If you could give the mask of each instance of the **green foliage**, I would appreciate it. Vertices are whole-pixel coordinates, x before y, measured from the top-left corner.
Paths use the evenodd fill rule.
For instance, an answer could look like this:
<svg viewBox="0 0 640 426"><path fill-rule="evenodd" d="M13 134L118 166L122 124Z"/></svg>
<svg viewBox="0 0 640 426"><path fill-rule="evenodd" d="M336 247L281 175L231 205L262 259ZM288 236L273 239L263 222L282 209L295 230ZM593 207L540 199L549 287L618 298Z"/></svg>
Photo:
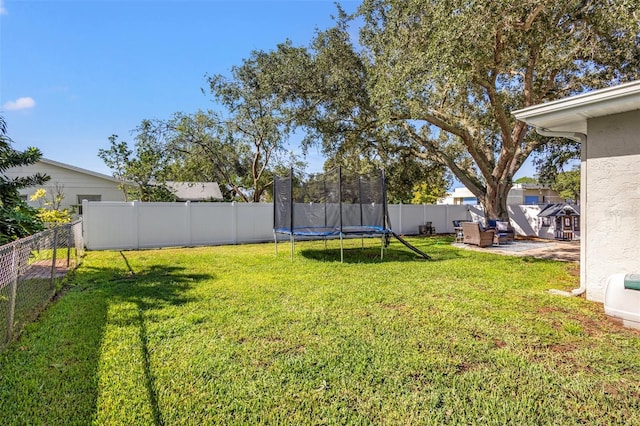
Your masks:
<svg viewBox="0 0 640 426"><path fill-rule="evenodd" d="M552 138L550 142L538 148L534 154L534 164L537 168L540 181L549 184L555 182L558 176L567 165L580 159L580 155L581 143L568 139L556 138Z"/></svg>
<svg viewBox="0 0 640 426"><path fill-rule="evenodd" d="M37 217L44 223L51 224L69 223L72 219L68 209L60 209L60 205L64 197L64 195L61 188L56 185L55 192L50 199L47 199L47 190L43 188L39 188L30 198L31 201L39 202L41 206L38 209Z"/></svg>
<svg viewBox="0 0 640 426"><path fill-rule="evenodd" d="M156 122L156 126L162 129L172 161L170 175L173 180L188 181L210 181L219 183L225 201L252 201L256 202L264 200L272 183L274 168L280 165L282 159L278 157L283 151L281 146L283 135L278 136L276 128L267 129L272 123L265 117L255 117L256 121L249 125L250 119L238 113L234 116L224 119L214 111L199 111L194 114L175 113L169 120ZM240 83L214 79L217 85L232 85ZM245 111L242 113L251 114L239 107L233 107ZM238 96L250 96L247 94L238 94L234 92ZM242 103L242 98L233 102ZM239 120L248 120L244 124ZM293 165L300 165L296 160Z"/></svg>
<svg viewBox="0 0 640 426"><path fill-rule="evenodd" d="M424 182L414 185L413 189L414 193L411 202L413 204L435 204L440 199L444 198L446 195L446 191L441 188L443 187L435 187L435 188Z"/></svg>
<svg viewBox="0 0 640 426"><path fill-rule="evenodd" d="M5 244L11 241L32 235L43 230L44 226L43 222L38 216L38 211L30 207L20 200L1 205L0 208L0 244ZM12 204L11 208L8 204Z"/></svg>
<svg viewBox="0 0 640 426"><path fill-rule="evenodd" d="M193 114L176 112L167 120L144 120L137 130L136 153L132 152L125 142L118 142L116 136L110 137L111 149L99 151L99 155L120 179L136 182L140 189L128 189L128 198L159 201L172 201L176 199L162 184L168 180L188 182L218 182L225 201L259 202L269 198L268 190L272 184L274 169L281 167L288 161L290 166L303 168L304 164L292 155L285 156L283 145L290 131L290 124L279 115L277 103L267 97L254 87L256 75L252 75L252 64L248 60L242 67L234 69L234 80L228 80L220 76L208 77L211 91L217 101L228 109L229 114L225 117L214 111L198 111Z"/></svg>
<svg viewBox="0 0 640 426"><path fill-rule="evenodd" d="M255 54L249 59L244 60L242 65L232 68L232 80L220 75L208 76L210 90L216 101L226 108L228 113L224 120L224 125L231 143L245 148L245 158L241 158L243 166L248 170L243 174L237 174L244 180L242 189L239 185L234 188L235 192L246 201L259 202L264 198L264 193L273 183L273 165L287 161L285 144L292 130L292 122L284 108L284 102L281 97L269 90L269 86L265 81L265 76L262 72L262 62L265 55Z"/></svg>
<svg viewBox="0 0 640 426"><path fill-rule="evenodd" d="M355 17L348 17L340 10L335 28L318 32L308 49L283 44L271 53L266 73L272 76L270 83L289 101L297 123L309 130L308 143L321 143L326 153L338 153L359 147L360 152L387 152L402 147L416 156L445 166L478 197L489 217L503 218L507 216L506 200L514 175L530 155L550 141L530 131L525 123L516 121L511 114L513 110L637 78L640 68L636 2L584 2L557 0L545 2L514 0L475 2L464 0L429 1L365 0ZM359 26L359 46L353 45L351 24Z"/></svg>
<svg viewBox="0 0 640 426"><path fill-rule="evenodd" d="M578 201L580 198L580 181L581 179L579 166L570 171L558 173L555 182L551 185L552 189L558 192L562 198L569 200Z"/></svg>
<svg viewBox="0 0 640 426"><path fill-rule="evenodd" d="M43 223L58 224L63 223L67 223L71 222L71 216L68 209L58 210L54 210L46 208L39 208L38 211L37 216Z"/></svg>
<svg viewBox="0 0 640 426"><path fill-rule="evenodd" d="M160 136L150 120L143 120L136 130L135 143L135 152L131 150L126 141L119 141L117 134L109 137L110 147L106 149L99 149L98 155L113 172L114 176L122 181L121 186L127 200L154 201L175 201L175 195L164 185L170 160Z"/></svg>
<svg viewBox="0 0 640 426"><path fill-rule="evenodd" d="M39 173L27 177L9 178L4 174L10 168L29 165L38 161L41 157L40 151L36 148L27 148L24 152L17 151L11 147L11 140L6 133L6 124L4 117L0 116L0 245L38 232L43 229L43 223L37 216L37 211L22 201L19 194L20 189L36 185L44 184L50 177Z"/></svg>
<svg viewBox="0 0 640 426"><path fill-rule="evenodd" d="M287 250L274 257L271 244L120 252L97 251L88 253L73 279L70 290L60 298L1 355L0 408L5 424L478 424L638 424L637 393L640 376L639 335L607 321L601 306L579 298L562 298L546 293L551 288L570 289L578 284L575 265L528 258L502 256L458 249L448 244L452 239L412 238L410 242L433 256L435 261L422 261L395 241L380 262L378 240L346 241L346 263L339 263L338 241L298 243L293 263Z"/></svg>
<svg viewBox="0 0 640 426"><path fill-rule="evenodd" d="M528 177L524 176L526 177L522 177L515 180L514 183L519 184L538 184L538 180L536 178Z"/></svg>
<svg viewBox="0 0 640 426"><path fill-rule="evenodd" d="M513 176L530 154L549 141L531 133L524 123L516 122L509 112L515 109L606 86L621 81L637 78L639 66L638 30L634 2L569 2L557 0L549 2L510 0L475 2L464 0L425 2L408 2L393 0L365 0L360 15L365 21L361 34L361 42L373 63L370 70L371 96L392 123L400 122L408 131L418 147L431 153L450 168L457 178L479 198L490 217L503 217L506 213L506 198Z"/></svg>

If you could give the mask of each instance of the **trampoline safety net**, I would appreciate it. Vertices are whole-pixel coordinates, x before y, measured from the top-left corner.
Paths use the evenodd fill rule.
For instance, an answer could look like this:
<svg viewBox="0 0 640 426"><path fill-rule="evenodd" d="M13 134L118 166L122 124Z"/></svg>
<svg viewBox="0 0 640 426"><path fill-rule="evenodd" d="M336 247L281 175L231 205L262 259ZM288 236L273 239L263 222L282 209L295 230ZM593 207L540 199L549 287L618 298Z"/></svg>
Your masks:
<svg viewBox="0 0 640 426"><path fill-rule="evenodd" d="M274 176L274 231L291 235L320 236L347 234L376 234L385 233L386 203L384 172L378 172L366 175L351 173L339 168L332 171L300 178L295 176L292 170L288 176Z"/></svg>

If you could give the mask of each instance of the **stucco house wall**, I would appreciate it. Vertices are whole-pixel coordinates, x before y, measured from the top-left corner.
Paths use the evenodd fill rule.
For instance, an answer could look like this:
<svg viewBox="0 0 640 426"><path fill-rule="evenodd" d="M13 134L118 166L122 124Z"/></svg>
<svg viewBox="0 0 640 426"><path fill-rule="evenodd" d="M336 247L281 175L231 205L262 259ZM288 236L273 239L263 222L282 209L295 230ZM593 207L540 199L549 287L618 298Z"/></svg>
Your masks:
<svg viewBox="0 0 640 426"><path fill-rule="evenodd" d="M82 203L77 196L99 196L101 201L125 201L123 192L119 187L119 182L113 177L66 164L47 159L42 159L31 165L9 169L5 174L9 177L15 177L30 176L36 173L43 173L50 176L50 180L42 186L26 188L20 191L21 195L26 195L28 204L35 207L40 205L36 202L31 202L30 198L40 187L47 190L47 200L55 193L56 184L65 195L60 208L72 208Z"/></svg>
<svg viewBox="0 0 640 426"><path fill-rule="evenodd" d="M586 207L582 219L584 225L588 230L583 241L584 256L587 260L584 272L588 283L587 290L587 298L596 301L603 301L607 278L613 273L640 273L640 110L587 119L588 141L582 146L583 158L581 169L583 180L582 188L589 189L582 195Z"/></svg>
<svg viewBox="0 0 640 426"><path fill-rule="evenodd" d="M640 80L626 83L563 99L529 107L513 112L516 118L534 126L539 133L545 136L565 137L581 142L581 233L580 288L573 290L572 294L580 294L585 290L587 299L603 303L608 278L615 273L640 273Z"/></svg>

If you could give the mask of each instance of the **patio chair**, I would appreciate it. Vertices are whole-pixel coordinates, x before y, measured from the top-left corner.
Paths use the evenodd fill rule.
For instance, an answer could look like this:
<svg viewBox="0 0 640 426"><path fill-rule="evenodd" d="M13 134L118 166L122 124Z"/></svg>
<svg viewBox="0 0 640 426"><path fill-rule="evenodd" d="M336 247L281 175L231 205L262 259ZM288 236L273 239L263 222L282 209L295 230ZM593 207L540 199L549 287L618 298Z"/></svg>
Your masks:
<svg viewBox="0 0 640 426"><path fill-rule="evenodd" d="M494 230L484 230L481 228L479 223L473 222L461 222L463 233L463 242L466 244L471 244L476 245L480 247L488 247L493 245L495 232Z"/></svg>
<svg viewBox="0 0 640 426"><path fill-rule="evenodd" d="M492 229L495 231L494 242L496 244L501 244L511 242L513 242L515 237L515 229L511 226L509 222L505 221L499 221L489 221L490 225L490 229Z"/></svg>

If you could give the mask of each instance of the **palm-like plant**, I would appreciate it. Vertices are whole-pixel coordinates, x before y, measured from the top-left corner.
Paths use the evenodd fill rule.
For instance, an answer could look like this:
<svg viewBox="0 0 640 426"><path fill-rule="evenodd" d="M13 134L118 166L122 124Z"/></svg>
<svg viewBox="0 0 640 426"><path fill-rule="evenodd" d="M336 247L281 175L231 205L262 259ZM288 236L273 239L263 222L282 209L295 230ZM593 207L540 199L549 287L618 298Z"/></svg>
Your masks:
<svg viewBox="0 0 640 426"><path fill-rule="evenodd" d="M30 235L43 229L43 222L36 216L37 211L26 204L20 197L19 190L26 187L44 184L50 178L40 172L32 176L12 178L6 176L6 171L14 167L29 165L38 161L41 157L41 152L36 148L31 147L22 152L13 149L11 145L12 141L7 135L7 130L5 118L0 115L0 243L5 243L26 236Z"/></svg>

